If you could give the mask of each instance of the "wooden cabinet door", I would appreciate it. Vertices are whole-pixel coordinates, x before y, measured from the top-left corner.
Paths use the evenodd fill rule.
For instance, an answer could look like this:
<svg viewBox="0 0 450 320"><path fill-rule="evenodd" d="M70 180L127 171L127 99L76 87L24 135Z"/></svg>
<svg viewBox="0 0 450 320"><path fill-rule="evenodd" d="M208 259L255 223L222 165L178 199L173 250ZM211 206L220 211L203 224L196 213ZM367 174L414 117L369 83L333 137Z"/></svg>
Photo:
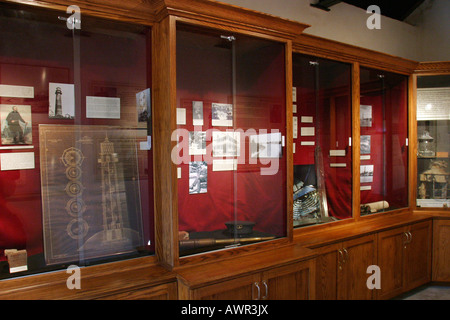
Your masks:
<svg viewBox="0 0 450 320"><path fill-rule="evenodd" d="M377 299L388 299L393 297L402 293L403 289L403 265L405 249L407 237L405 227L401 227L377 233L378 235L378 263L381 273L381 288L377 292Z"/></svg>
<svg viewBox="0 0 450 320"><path fill-rule="evenodd" d="M259 290L255 284L259 284L261 277L260 273L245 276L199 288L191 290L188 299L199 300L253 300L258 298L258 291L260 296L263 290L260 285Z"/></svg>
<svg viewBox="0 0 450 320"><path fill-rule="evenodd" d="M368 288L367 284L367 280L370 274L367 274L367 268L372 265L376 265L376 239L375 235L370 235L344 242L342 248L342 255L339 253L341 261L342 268L338 268L338 287L337 295L339 300L369 300L373 298L373 290Z"/></svg>
<svg viewBox="0 0 450 320"><path fill-rule="evenodd" d="M316 259L316 265L315 298L318 300L337 300L337 291L338 261L340 262L339 251L342 247L342 243L338 243L317 248L313 249L319 253Z"/></svg>
<svg viewBox="0 0 450 320"><path fill-rule="evenodd" d="M431 221L420 222L409 226L407 233L409 233L409 238L406 245L406 251L404 265L404 279L405 291L415 288L430 281L431 281Z"/></svg>
<svg viewBox="0 0 450 320"><path fill-rule="evenodd" d="M433 223L433 238L432 271L432 281L450 282L450 220L435 220Z"/></svg>
<svg viewBox="0 0 450 320"><path fill-rule="evenodd" d="M266 271L262 275L262 280L259 285L261 289L261 300L311 300L314 296L314 260L310 260L276 268Z"/></svg>
<svg viewBox="0 0 450 320"><path fill-rule="evenodd" d="M315 289L316 295L316 299L320 300L355 299L373 299L373 291L367 288L367 280L370 275L367 271L368 266L376 264L376 247L376 235L369 235L347 241L314 249L320 253L316 259L316 285Z"/></svg>

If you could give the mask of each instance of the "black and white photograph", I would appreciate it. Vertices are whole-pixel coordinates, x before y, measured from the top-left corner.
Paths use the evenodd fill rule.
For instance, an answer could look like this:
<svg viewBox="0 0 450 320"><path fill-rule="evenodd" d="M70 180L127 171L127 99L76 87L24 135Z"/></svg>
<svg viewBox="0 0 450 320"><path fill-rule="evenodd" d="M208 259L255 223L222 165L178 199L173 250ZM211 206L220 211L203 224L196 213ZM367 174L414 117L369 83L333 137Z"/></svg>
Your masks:
<svg viewBox="0 0 450 320"><path fill-rule="evenodd" d="M189 133L189 155L205 155L206 153L206 132L196 131L192 131L190 132Z"/></svg>
<svg viewBox="0 0 450 320"><path fill-rule="evenodd" d="M150 88L148 88L142 91L141 91L136 94L136 100L137 110L138 122L147 122L151 114L151 95Z"/></svg>
<svg viewBox="0 0 450 320"><path fill-rule="evenodd" d="M240 156L240 132L229 132L215 131L212 133L213 143L213 157L236 157Z"/></svg>
<svg viewBox="0 0 450 320"><path fill-rule="evenodd" d="M207 162L203 161L195 161L189 163L189 194L196 194L207 193Z"/></svg>
<svg viewBox="0 0 450 320"><path fill-rule="evenodd" d="M1 128L1 139L2 145L9 145L32 144L32 130L31 105L16 105L2 104L0 106Z"/></svg>
<svg viewBox="0 0 450 320"><path fill-rule="evenodd" d="M374 165L361 165L360 168L360 183L369 183L373 182L374 169Z"/></svg>
<svg viewBox="0 0 450 320"><path fill-rule="evenodd" d="M250 158L280 158L282 155L282 139L281 134L280 132L274 133L255 135L250 136Z"/></svg>
<svg viewBox="0 0 450 320"><path fill-rule="evenodd" d="M360 126L363 127L372 127L372 106L370 105L360 105Z"/></svg>
<svg viewBox="0 0 450 320"><path fill-rule="evenodd" d="M216 103L212 103L212 125L215 126L233 126L233 105L231 104Z"/></svg>
<svg viewBox="0 0 450 320"><path fill-rule="evenodd" d="M75 113L75 89L73 84L55 83L49 83L49 118L54 119L74 119Z"/></svg>
<svg viewBox="0 0 450 320"><path fill-rule="evenodd" d="M203 126L203 101L193 101L192 104L192 108L193 108L192 112L193 114L193 125L196 126Z"/></svg>
<svg viewBox="0 0 450 320"><path fill-rule="evenodd" d="M371 136L369 135L361 135L360 138L360 154L370 154L371 152Z"/></svg>

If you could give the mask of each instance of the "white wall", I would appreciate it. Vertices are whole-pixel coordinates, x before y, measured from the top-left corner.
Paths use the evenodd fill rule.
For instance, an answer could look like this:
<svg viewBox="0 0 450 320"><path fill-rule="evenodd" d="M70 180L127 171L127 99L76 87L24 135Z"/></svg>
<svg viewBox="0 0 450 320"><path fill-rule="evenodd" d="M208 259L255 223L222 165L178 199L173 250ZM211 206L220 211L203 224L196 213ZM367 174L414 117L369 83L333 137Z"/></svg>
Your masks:
<svg viewBox="0 0 450 320"><path fill-rule="evenodd" d="M258 11L267 13L284 18L301 22L312 25L303 32L313 35L389 54L417 61L436 60L450 60L448 52L448 40L444 41L445 34L436 33L432 39L427 34L434 32L446 21L448 27L448 19L444 16L450 14L449 0L427 0L425 4L432 3L431 9L424 11L428 15L424 18L419 14L415 21L417 26L386 17L381 16L381 29L367 29L366 22L371 15L364 10L345 3L340 3L331 7L331 11L327 12L310 6L311 0L219 0L223 2ZM447 50L438 49L433 39L440 39L438 45L446 46ZM448 30L445 36L449 37ZM384 8L380 8L382 13Z"/></svg>
<svg viewBox="0 0 450 320"><path fill-rule="evenodd" d="M427 0L405 20L408 22L418 27L418 42L420 45L420 54L422 58L422 61L450 61L450 0Z"/></svg>

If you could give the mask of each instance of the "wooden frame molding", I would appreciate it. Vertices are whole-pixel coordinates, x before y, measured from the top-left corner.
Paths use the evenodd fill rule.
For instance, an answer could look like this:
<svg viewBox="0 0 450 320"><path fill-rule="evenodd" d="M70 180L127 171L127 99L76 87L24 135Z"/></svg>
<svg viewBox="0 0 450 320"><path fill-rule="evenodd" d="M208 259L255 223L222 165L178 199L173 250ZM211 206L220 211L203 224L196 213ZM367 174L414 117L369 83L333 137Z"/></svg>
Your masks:
<svg viewBox="0 0 450 320"><path fill-rule="evenodd" d="M184 1L174 0L160 0L159 2L163 3L162 9L158 14L158 21L168 15L173 15L182 18L192 19L211 26L218 25L227 26L234 30L243 30L256 32L260 32L265 34L289 39L293 39L303 32L309 25L289 20L284 19L271 15L211 0L188 0Z"/></svg>
<svg viewBox="0 0 450 320"><path fill-rule="evenodd" d="M59 0L38 1L30 0L0 0L1 2L18 3L38 7L66 12L68 6L72 5L76 5L80 7L81 13L97 17L125 22L135 23L145 25L152 25L155 21L155 13L154 0L147 1L133 0L119 1L121 0L73 0L75 1Z"/></svg>
<svg viewBox="0 0 450 320"><path fill-rule="evenodd" d="M356 62L363 66L409 75L413 73L416 70L418 63L414 61L398 57L351 45L306 34L301 34L293 41L293 50L297 52L334 60L350 63Z"/></svg>
<svg viewBox="0 0 450 320"><path fill-rule="evenodd" d="M450 72L450 61L443 61L441 62L420 62L417 66L414 72L415 74L420 75L430 75L445 74L449 74Z"/></svg>

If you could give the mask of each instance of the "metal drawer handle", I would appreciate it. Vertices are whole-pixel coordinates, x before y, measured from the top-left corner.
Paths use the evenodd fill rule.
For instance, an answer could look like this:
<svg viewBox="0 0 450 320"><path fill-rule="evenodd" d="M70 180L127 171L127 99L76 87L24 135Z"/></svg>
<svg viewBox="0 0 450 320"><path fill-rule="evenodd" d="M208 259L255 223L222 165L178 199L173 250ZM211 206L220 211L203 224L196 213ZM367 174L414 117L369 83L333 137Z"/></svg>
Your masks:
<svg viewBox="0 0 450 320"><path fill-rule="evenodd" d="M339 270L342 270L343 256L343 254L342 250L338 250L338 266Z"/></svg>
<svg viewBox="0 0 450 320"><path fill-rule="evenodd" d="M346 263L348 261L349 257L349 256L348 252L346 248L343 249L343 250L345 254L344 257L343 263Z"/></svg>
<svg viewBox="0 0 450 320"><path fill-rule="evenodd" d="M260 287L257 281L256 283L255 281L254 285L257 289L258 294L256 299L253 300L260 300L260 296L261 292Z"/></svg>
<svg viewBox="0 0 450 320"><path fill-rule="evenodd" d="M266 300L268 297L268 285L266 281L264 279L262 282L265 287L265 294L262 298L262 300Z"/></svg>

